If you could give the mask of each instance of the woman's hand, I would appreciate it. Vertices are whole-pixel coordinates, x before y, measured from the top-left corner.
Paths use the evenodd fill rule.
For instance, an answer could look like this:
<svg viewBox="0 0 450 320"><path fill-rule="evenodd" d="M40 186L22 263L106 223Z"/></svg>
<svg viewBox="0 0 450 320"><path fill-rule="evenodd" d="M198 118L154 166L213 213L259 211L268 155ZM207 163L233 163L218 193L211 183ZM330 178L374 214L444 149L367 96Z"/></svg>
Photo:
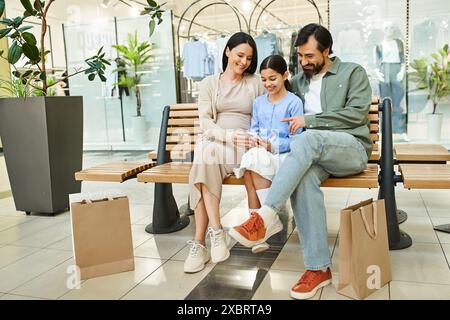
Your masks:
<svg viewBox="0 0 450 320"><path fill-rule="evenodd" d="M270 141L268 140L261 139L260 137L257 137L257 145L261 147L270 152L272 152L272 145Z"/></svg>
<svg viewBox="0 0 450 320"><path fill-rule="evenodd" d="M281 119L281 122L289 122L289 129L288 129L291 134L295 134L299 128L301 128L305 127L305 121L304 116L296 116L292 117L286 118Z"/></svg>
<svg viewBox="0 0 450 320"><path fill-rule="evenodd" d="M253 137L249 134L244 131L239 130L235 130L232 135L232 140L234 144L240 147L242 147L246 149L250 149L256 145L256 143Z"/></svg>

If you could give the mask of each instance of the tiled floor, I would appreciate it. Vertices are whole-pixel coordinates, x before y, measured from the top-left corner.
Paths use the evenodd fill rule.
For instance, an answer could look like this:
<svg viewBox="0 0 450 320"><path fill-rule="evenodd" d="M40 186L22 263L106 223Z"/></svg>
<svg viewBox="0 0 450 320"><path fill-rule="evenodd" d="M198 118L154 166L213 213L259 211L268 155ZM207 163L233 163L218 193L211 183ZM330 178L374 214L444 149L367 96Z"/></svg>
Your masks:
<svg viewBox="0 0 450 320"><path fill-rule="evenodd" d="M9 192L5 167L0 164L0 176L1 181L0 198L0 300L7 299L185 299L216 267L210 262L206 269L196 274L183 274L183 261L187 254L186 241L192 238L194 231L193 216L189 227L172 234L152 235L145 232L144 228L152 220L153 188L151 184L144 185L132 180L121 184L94 182L83 182L82 192L110 189L119 189L129 196L136 270L82 281L79 287L72 289L70 267L73 263L70 216L68 212L53 217L37 216L27 216L22 212L17 212ZM390 252L393 281L372 295L367 299L450 299L450 234L433 231L433 225L450 223L450 190L404 190L400 184L397 188L397 206L406 211L410 218L400 227L413 238L413 245L407 249ZM263 278L259 286L254 289L253 299L289 299L289 289L296 282L304 268L299 242L298 234L295 230L288 234L289 238L269 268L262 273ZM371 197L376 198L378 190L324 188L326 202L329 246L333 264L333 285L321 289L313 299L349 299L337 293L339 244L338 240L340 209ZM229 227L245 219L246 213L244 188L240 186L225 186L222 205L223 225ZM139 159L143 154L132 154L86 153L83 166L124 158ZM243 270L236 279L226 278L230 287L241 285L252 285L253 275ZM174 185L174 195L180 205L186 202L188 188L184 185ZM236 259L228 265L241 264L250 270L253 260L240 261ZM4 160L0 155L0 163Z"/></svg>

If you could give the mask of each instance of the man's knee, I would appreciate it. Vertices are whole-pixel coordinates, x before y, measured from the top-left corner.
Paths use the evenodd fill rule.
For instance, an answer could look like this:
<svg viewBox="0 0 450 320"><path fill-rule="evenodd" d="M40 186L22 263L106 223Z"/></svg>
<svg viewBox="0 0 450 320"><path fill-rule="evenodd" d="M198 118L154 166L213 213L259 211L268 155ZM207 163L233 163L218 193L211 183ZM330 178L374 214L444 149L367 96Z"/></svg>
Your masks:
<svg viewBox="0 0 450 320"><path fill-rule="evenodd" d="M291 141L290 147L292 151L296 152L297 151L304 151L305 148L309 149L318 145L320 141L321 137L319 132L316 130L307 130L305 131L299 135L294 136L294 137Z"/></svg>

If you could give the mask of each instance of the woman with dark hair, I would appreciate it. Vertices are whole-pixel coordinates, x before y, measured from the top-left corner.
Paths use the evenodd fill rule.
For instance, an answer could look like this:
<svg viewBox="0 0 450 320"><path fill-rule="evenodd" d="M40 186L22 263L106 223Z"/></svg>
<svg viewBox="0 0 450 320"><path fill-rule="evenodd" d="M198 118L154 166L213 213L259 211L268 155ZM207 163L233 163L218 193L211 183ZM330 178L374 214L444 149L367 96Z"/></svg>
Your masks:
<svg viewBox="0 0 450 320"><path fill-rule="evenodd" d="M244 177L248 198L249 213L251 215L259 209L264 202L275 175L290 150L290 143L293 136L302 132L302 127L291 134L289 130L289 123L280 121L286 118L303 115L303 102L291 90L291 86L288 79L289 74L286 62L281 55L273 55L266 58L260 66L261 79L267 93L256 98L253 104L253 109L250 133L254 135L254 147L247 151L242 158L240 167L234 170L237 178ZM236 229L232 228L229 232L231 236L245 245L251 246L254 253L260 252L270 248L265 242L255 245L245 243L246 239L242 237ZM276 227L271 230L274 234L282 230L281 222L277 221Z"/></svg>
<svg viewBox="0 0 450 320"><path fill-rule="evenodd" d="M223 180L233 174L233 169L238 167L242 156L251 146L249 136L246 132L250 127L253 99L262 94L264 90L258 77L254 74L257 68L257 49L254 39L246 33L240 32L231 36L225 48L222 61L224 73L207 77L200 83L198 103L200 126L203 132L201 136L196 142L193 165L189 175L190 193L190 206L195 212L196 231L194 240L189 241L191 248L184 265L184 271L191 273L201 271L209 260L210 256L205 245L206 229L211 239L211 258L213 263L224 261L229 257L226 235L221 224L219 211Z"/></svg>

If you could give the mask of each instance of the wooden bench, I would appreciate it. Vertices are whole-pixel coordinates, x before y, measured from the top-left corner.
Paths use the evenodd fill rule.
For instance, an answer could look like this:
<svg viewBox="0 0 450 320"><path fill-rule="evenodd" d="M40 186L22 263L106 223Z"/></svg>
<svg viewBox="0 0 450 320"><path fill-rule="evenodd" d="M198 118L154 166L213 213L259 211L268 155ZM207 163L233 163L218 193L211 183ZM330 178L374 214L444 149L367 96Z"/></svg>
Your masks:
<svg viewBox="0 0 450 320"><path fill-rule="evenodd" d="M122 182L137 175L138 181L146 183L150 182L155 183L153 223L147 226L146 230L151 233L166 233L176 231L186 226L189 222L188 216L180 216L180 211L172 195L172 183L188 184L188 176L193 156L195 137L202 132L199 127L198 112L196 104L179 104L172 106L168 106L164 109L158 149L149 156L156 160L156 165L153 160L146 163L150 169L120 167L124 163L107 164L84 170L76 174L76 180L107 181L117 181ZM383 127L381 131L387 134L381 135L383 150L379 147L380 137L380 122L378 109L388 111L382 113L383 117L391 113L390 100L385 100L381 106L375 98L370 109L370 130L374 146L369 165L363 173L349 177L341 178L331 177L322 183L322 187L380 188L379 199L385 199L386 203L390 245L390 249L401 249L411 245L411 240L408 235L399 230L398 225L401 216L395 202L395 192L394 187L397 182L402 182L402 176L395 176L393 164L399 161L416 161L436 163L442 162L448 156L441 147L435 147L431 149L408 147L399 144L395 148L395 154L398 159L394 161L391 120L387 116L388 121L383 121ZM223 183L230 185L242 185L244 180L229 176ZM437 155L441 158L430 159L430 154Z"/></svg>
<svg viewBox="0 0 450 320"><path fill-rule="evenodd" d="M153 222L146 227L146 231L150 233L165 233L177 231L189 224L188 216L181 216L172 192L172 183L188 184L188 176L191 165L190 161L172 161L171 156L174 151L193 152L196 134L200 133L198 118L198 112L194 104L184 105L167 106L164 110L157 155L157 165L137 175L138 182L155 183L153 215ZM395 200L393 154L391 118L387 116L388 121L383 121L384 132L388 134L382 135L383 143L392 150L383 157L379 147L380 137L380 111L387 109L387 114L391 114L390 100L385 100L381 106L375 98L369 112L371 138L374 144L373 152L370 159L376 163L370 163L365 171L357 175L341 178L331 177L322 183L322 187L376 188L380 187L379 198L386 199L387 217L389 229L389 240L391 249L400 249L408 247L412 244L412 239L398 228L397 208ZM243 185L243 179L237 179L233 176L225 179L224 184L229 185ZM179 117L188 115L189 120L180 121ZM191 111L184 114L179 111ZM383 181L389 182L384 185ZM194 159L191 154L190 159Z"/></svg>

